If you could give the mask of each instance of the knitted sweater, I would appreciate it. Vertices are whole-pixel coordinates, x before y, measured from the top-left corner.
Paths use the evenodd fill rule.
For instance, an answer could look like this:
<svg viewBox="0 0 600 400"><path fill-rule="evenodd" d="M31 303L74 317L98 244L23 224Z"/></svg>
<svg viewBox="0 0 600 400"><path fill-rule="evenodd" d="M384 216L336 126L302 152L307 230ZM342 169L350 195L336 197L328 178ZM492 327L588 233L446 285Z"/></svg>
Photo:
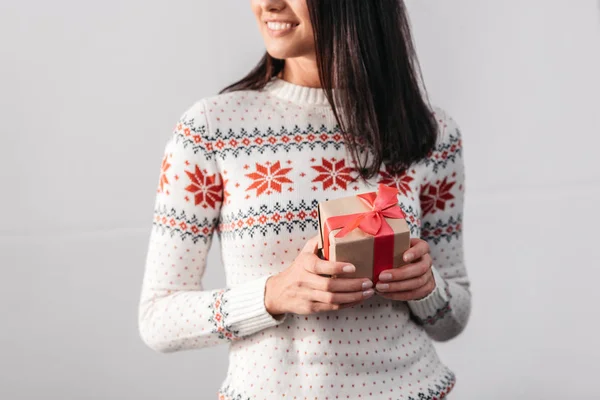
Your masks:
<svg viewBox="0 0 600 400"><path fill-rule="evenodd" d="M182 114L166 144L159 177L139 308L139 327L142 340L155 351L172 352L229 344L229 368L218 393L218 399L442 399L455 385L455 374L438 357L432 341L444 341L459 335L468 321L471 300L463 256L462 226L465 183L461 134L455 121L439 107L432 107L440 126L436 148L402 175L393 175L382 165L377 176L366 183L353 179L358 175L322 89L300 86L275 78L261 91L239 91L199 100ZM388 300L376 294L355 307L309 315L286 314L280 321L265 310L264 295L266 278L288 267L310 237L318 234L317 202L376 190L379 182L399 188L399 204L406 215L412 237L420 237L430 244L436 289L424 299L405 302ZM215 232L219 237L227 287L206 291L201 283L205 269L218 267L205 262Z"/></svg>

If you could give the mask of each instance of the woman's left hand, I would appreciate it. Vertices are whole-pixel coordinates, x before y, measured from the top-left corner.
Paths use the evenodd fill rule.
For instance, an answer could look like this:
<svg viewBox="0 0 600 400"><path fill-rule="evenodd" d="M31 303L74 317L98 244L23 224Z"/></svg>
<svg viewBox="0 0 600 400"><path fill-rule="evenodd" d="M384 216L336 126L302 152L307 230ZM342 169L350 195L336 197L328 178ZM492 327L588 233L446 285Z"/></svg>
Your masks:
<svg viewBox="0 0 600 400"><path fill-rule="evenodd" d="M379 281L375 287L377 294L387 299L404 301L413 300L419 300L432 293L436 286L432 271L432 260L428 243L420 238L411 238L410 243L410 248L404 253L403 257L404 261L409 263L399 267L383 271L379 276Z"/></svg>

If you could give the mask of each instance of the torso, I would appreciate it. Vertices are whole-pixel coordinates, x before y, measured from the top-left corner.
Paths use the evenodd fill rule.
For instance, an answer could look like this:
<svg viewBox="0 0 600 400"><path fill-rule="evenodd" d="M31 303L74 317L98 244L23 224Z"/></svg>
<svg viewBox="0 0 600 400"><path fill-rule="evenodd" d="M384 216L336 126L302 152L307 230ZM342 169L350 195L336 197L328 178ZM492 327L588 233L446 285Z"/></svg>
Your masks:
<svg viewBox="0 0 600 400"><path fill-rule="evenodd" d="M328 104L309 104L313 92L290 98L279 97L283 89L289 95L288 87L279 90L267 90L263 92L237 92L206 99L209 143L199 144L212 150L224 182L225 197L222 205L217 233L221 239L222 254L228 287L263 275L276 273L288 267L308 239L319 233L316 206L319 201L376 190L378 183L394 185L400 190L399 203L406 215L412 237L421 236L421 217L420 190L427 183L434 160L423 160L400 176L390 175L382 165L379 174L366 182L349 180L358 176ZM274 394L287 393L289 399L360 398L436 398L454 385L454 374L440 361L430 339L420 326L414 323L405 302L393 302L376 295L360 305L338 311L307 315L289 315L284 323L231 344L229 369L220 391L221 399L271 399ZM323 397L324 390L337 396Z"/></svg>

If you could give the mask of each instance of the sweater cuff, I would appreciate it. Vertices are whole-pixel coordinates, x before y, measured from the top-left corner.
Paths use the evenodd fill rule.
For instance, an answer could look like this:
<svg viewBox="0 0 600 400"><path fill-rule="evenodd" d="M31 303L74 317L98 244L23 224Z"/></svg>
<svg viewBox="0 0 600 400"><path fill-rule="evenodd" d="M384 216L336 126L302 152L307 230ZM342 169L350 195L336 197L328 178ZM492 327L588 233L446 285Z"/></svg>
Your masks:
<svg viewBox="0 0 600 400"><path fill-rule="evenodd" d="M415 315L422 320L425 320L436 316L443 313L443 311L449 307L449 297L446 288L447 284L436 268L432 266L432 272L436 286L434 290L428 295L425 298L417 300L410 300L407 302L410 308Z"/></svg>
<svg viewBox="0 0 600 400"><path fill-rule="evenodd" d="M227 305L226 325L230 331L235 332L236 337L242 337L247 336L267 328L275 326L282 323L286 319L287 313L280 318L276 318L267 311L264 302L266 281L272 275L267 275L257 279L246 282L234 287L231 287L223 296Z"/></svg>

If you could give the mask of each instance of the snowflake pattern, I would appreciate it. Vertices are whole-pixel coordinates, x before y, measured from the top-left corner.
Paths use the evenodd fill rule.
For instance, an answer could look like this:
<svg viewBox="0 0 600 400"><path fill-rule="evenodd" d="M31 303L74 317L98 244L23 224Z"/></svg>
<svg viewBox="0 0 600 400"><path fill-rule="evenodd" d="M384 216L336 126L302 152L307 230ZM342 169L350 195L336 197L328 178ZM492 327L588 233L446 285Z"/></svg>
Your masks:
<svg viewBox="0 0 600 400"><path fill-rule="evenodd" d="M185 171L191 182L191 184L184 189L194 195L194 205L200 205L204 208L208 208L217 209L217 203L221 202L223 197L223 187L217 178L218 174L208 175L207 170L201 171L198 165L195 165L194 171Z"/></svg>
<svg viewBox="0 0 600 400"><path fill-rule="evenodd" d="M392 187L396 187L401 194L407 197L412 190L410 185L415 179L405 171L405 172L399 174L395 174L391 172L391 168L386 164L385 170L379 172L380 177L378 183L384 184ZM415 173L414 169L411 173Z"/></svg>
<svg viewBox="0 0 600 400"><path fill-rule="evenodd" d="M446 208L446 203L455 198L451 191L456 182L454 181L448 181L448 177L445 177L440 183L439 179L435 184L431 183L422 186L420 196L420 200L422 207L422 215L434 214L438 210L444 211ZM450 203L450 207L454 206Z"/></svg>
<svg viewBox="0 0 600 400"><path fill-rule="evenodd" d="M223 182L223 204L228 204L231 202L230 197L231 195L228 190L227 191L229 179L224 179Z"/></svg>
<svg viewBox="0 0 600 400"><path fill-rule="evenodd" d="M339 189L347 190L347 183L354 180L351 175L354 170L354 168L346 166L346 159L337 160L333 157L330 161L322 157L322 164L313 166L311 167L319 173L318 176L311 182L322 182L324 191L330 188L335 191Z"/></svg>
<svg viewBox="0 0 600 400"><path fill-rule="evenodd" d="M161 167L161 171L159 181L159 187L157 191L160 193L164 193L164 186L168 184L170 184L166 175L167 170L172 166L168 162L168 158L166 154L165 154L162 161Z"/></svg>
<svg viewBox="0 0 600 400"><path fill-rule="evenodd" d="M278 161L271 165L270 161L262 165L256 162L256 171L245 175L247 177L253 180L253 183L245 190L248 191L256 189L256 195L259 196L265 192L268 196L274 192L282 193L282 185L286 183L290 184L294 183L286 176L293 168L281 168L281 163Z"/></svg>

